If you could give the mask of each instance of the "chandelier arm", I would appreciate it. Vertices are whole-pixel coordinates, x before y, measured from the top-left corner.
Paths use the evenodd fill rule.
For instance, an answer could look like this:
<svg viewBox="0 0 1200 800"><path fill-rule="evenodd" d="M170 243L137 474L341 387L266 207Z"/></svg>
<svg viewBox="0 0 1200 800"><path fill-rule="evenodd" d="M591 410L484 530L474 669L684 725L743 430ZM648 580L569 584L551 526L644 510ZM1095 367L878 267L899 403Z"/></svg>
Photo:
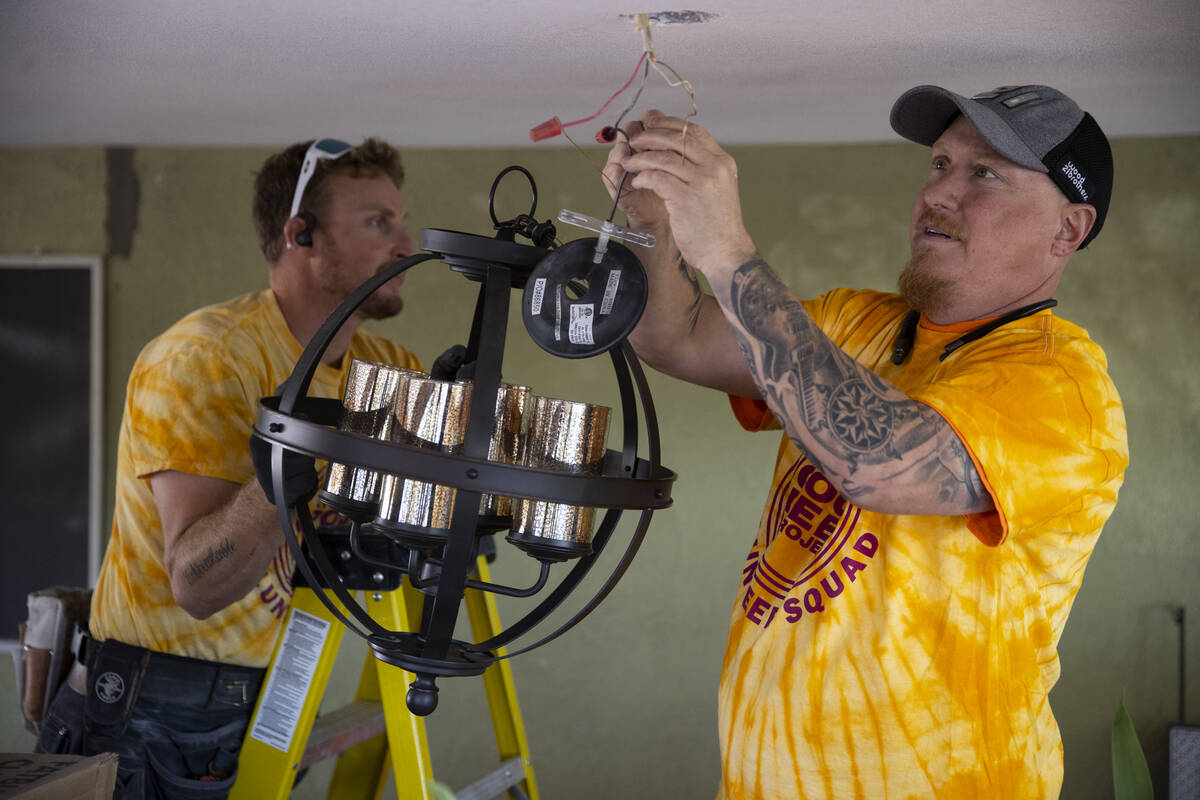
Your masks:
<svg viewBox="0 0 1200 800"><path fill-rule="evenodd" d="M593 538L593 553L578 560L569 572L548 596L536 607L524 616L488 640L475 644L465 646L470 652L482 654L506 645L525 634L560 606L586 576L603 551L621 516L620 509L609 509L601 523L596 534Z"/></svg>
<svg viewBox="0 0 1200 800"><path fill-rule="evenodd" d="M488 663L507 659L530 651L550 642L567 632L585 619L610 593L624 574L639 549L649 525L650 518L653 512L647 508L643 513L622 559L601 588L576 615L553 632L540 640L532 644L515 651L491 658Z"/></svg>
<svg viewBox="0 0 1200 800"><path fill-rule="evenodd" d="M367 555L363 550L360 538L362 524L356 520L350 520L349 547L354 556L363 562L374 566L403 573L407 572L407 566L399 566L395 563L379 560Z"/></svg>
<svg viewBox="0 0 1200 800"><path fill-rule="evenodd" d="M466 582L466 586L470 588L511 597L522 598L532 596L542 589L547 582L551 567L551 561L541 561L539 576L531 586L524 588L518 588L496 583L469 578Z"/></svg>

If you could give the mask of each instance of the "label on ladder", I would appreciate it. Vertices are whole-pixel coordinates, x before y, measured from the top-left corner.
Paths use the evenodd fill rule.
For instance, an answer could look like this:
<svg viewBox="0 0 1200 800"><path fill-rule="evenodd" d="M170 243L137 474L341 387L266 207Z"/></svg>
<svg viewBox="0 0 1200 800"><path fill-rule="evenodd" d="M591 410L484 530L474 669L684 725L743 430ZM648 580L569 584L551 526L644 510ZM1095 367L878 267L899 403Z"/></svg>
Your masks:
<svg viewBox="0 0 1200 800"><path fill-rule="evenodd" d="M270 672L262 700L251 730L252 738L282 751L288 751L303 708L332 622L293 608L275 660Z"/></svg>

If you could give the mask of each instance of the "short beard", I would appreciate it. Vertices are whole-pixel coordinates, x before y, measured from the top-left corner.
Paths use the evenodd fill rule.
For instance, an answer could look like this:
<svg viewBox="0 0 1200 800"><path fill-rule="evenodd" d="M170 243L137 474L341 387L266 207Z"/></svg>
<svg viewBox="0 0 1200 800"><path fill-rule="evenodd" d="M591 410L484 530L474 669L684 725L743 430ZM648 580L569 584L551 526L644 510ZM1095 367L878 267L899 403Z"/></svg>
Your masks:
<svg viewBox="0 0 1200 800"><path fill-rule="evenodd" d="M341 255L336 249L326 246L322 253L323 257L327 259L327 269L318 277L321 287L327 294L337 297L339 305L360 287L356 285L350 285L345 276L346 272ZM355 312L362 319L377 320L388 319L399 314L403 307L403 300L399 294L386 293L389 282L364 299Z"/></svg>
<svg viewBox="0 0 1200 800"><path fill-rule="evenodd" d="M388 319L399 314L403 307L403 298L399 295L385 295L377 291L365 299L358 309L358 313L364 318L375 320Z"/></svg>
<svg viewBox="0 0 1200 800"><path fill-rule="evenodd" d="M919 249L912 256L898 279L898 288L901 295L911 309L921 312L928 316L935 316L941 311L948 309L951 303L953 287L950 281L929 274L925 263L928 251Z"/></svg>

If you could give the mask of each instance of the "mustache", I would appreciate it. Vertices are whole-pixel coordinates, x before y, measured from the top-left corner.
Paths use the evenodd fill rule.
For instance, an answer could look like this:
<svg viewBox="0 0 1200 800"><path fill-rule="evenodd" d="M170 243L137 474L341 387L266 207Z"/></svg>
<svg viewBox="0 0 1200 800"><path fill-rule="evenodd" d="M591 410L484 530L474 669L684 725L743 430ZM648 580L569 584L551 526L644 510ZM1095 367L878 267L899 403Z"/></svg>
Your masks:
<svg viewBox="0 0 1200 800"><path fill-rule="evenodd" d="M953 221L944 215L932 209L926 209L919 216L915 225L920 231L926 227L934 228L956 239L963 239L962 232Z"/></svg>

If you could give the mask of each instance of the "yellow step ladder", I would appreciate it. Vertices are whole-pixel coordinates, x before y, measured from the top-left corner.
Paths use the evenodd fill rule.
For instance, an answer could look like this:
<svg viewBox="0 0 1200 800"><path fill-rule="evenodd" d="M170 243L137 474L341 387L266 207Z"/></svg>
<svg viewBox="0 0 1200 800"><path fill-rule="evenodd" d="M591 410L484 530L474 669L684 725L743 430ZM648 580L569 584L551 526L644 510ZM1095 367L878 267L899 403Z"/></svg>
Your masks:
<svg viewBox="0 0 1200 800"><path fill-rule="evenodd" d="M431 800L434 777L423 718L410 714L404 701L414 674L379 660L368 650L353 704L315 719L345 630L311 588L296 587L287 623L271 662L240 754L238 778L229 796L232 800L282 800L288 796L300 771L331 756L340 755L326 797L349 800L382 797L390 766L400 800ZM456 793L457 800L490 800L507 792L514 800L539 799L527 742L508 660L500 660L490 666L482 675L501 764L496 769ZM397 591L367 592L364 607L375 621L392 630L419 630L423 597L406 580ZM499 632L500 624L493 595L468 588L463 596L476 641L486 641ZM485 557L477 559L478 578L490 581Z"/></svg>

